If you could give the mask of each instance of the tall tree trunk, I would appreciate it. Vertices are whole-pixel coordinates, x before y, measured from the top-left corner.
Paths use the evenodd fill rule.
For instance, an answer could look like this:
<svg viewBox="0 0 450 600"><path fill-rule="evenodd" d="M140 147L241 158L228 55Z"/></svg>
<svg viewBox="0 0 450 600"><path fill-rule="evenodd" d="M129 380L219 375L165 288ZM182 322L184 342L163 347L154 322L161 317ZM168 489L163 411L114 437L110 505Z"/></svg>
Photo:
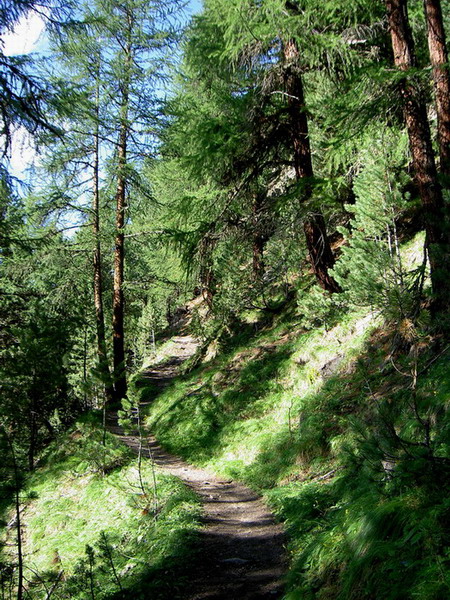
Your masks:
<svg viewBox="0 0 450 600"><path fill-rule="evenodd" d="M440 160L440 170L445 177L450 177L450 73L448 63L448 54L446 44L446 38L443 20L440 0L424 0L424 7L426 19L428 36L428 42L430 58L433 70L433 75L435 90L435 97L438 125L438 137Z"/></svg>
<svg viewBox="0 0 450 600"><path fill-rule="evenodd" d="M403 97L403 107L413 165L414 177L425 213L424 217L432 286L436 301L436 310L442 310L448 303L449 278L448 245L446 222L447 217L443 200L442 191L437 178L437 173L425 103L417 85L406 74L400 85L400 90ZM395 66L405 72L416 64L412 34L409 25L406 0L386 0L386 5L393 50Z"/></svg>
<svg viewBox="0 0 450 600"><path fill-rule="evenodd" d="M114 364L115 400L121 400L126 396L127 390L125 355L124 326L124 293L123 289L124 277L124 237L127 180L126 175L127 151L127 142L129 130L128 116L129 96L129 74L132 62L131 47L129 44L125 50L125 58L126 70L122 90L119 138L117 148L117 167L118 171L116 197L116 230L114 260L113 316L113 342Z"/></svg>
<svg viewBox="0 0 450 600"><path fill-rule="evenodd" d="M124 276L124 236L125 216L126 194L126 182L124 172L126 161L126 126L122 123L120 134L118 148L118 165L119 173L117 182L116 203L116 230L114 260L114 279L113 302L113 348L114 358L115 392L116 399L120 400L126 396L127 388L125 369L124 321L124 294L123 290Z"/></svg>
<svg viewBox="0 0 450 600"><path fill-rule="evenodd" d="M13 467L14 487L14 495L15 513L17 532L17 562L18 576L16 600L23 600L24 596L24 567L23 560L22 537L21 509L20 492L21 487L20 480L19 467L12 439L10 432L3 426L10 452Z"/></svg>
<svg viewBox="0 0 450 600"><path fill-rule="evenodd" d="M29 427L30 435L28 449L28 467L30 471L34 471L34 467L36 448L37 427L36 418L36 409L34 399L31 406Z"/></svg>
<svg viewBox="0 0 450 600"><path fill-rule="evenodd" d="M253 228L253 277L256 282L261 282L265 272L264 253L267 237L262 230L261 223L261 216L263 200L263 195L257 192L254 196L252 206Z"/></svg>
<svg viewBox="0 0 450 600"><path fill-rule="evenodd" d="M106 402L112 401L114 392L108 362L103 302L103 295L101 255L100 232L100 193L99 170L99 85L99 73L97 73L97 79L95 113L94 144L93 183L93 198L92 202L93 220L94 247L93 260L94 273L93 282L94 302L96 322L98 367L104 387L104 393Z"/></svg>
<svg viewBox="0 0 450 600"><path fill-rule="evenodd" d="M30 392L29 401L30 400L28 421L29 433L28 456L28 467L30 471L34 471L34 466L36 450L38 429L37 418L39 403L39 397L36 390L37 386L35 373L37 369L33 366L31 370L33 380Z"/></svg>
<svg viewBox="0 0 450 600"><path fill-rule="evenodd" d="M213 253L216 243L209 232L201 239L200 250L200 269L199 276L201 287L203 297L206 301L208 308L212 309L214 297L216 290L216 282L213 263Z"/></svg>
<svg viewBox="0 0 450 600"><path fill-rule="evenodd" d="M295 40L290 40L284 44L284 56L285 62L284 81L288 104L289 118L292 134L293 153L295 174L298 181L304 181L302 202L308 201L312 195L312 187L313 169L310 143L302 77L298 67L299 50ZM318 209L304 221L304 231L311 265L317 280L323 289L333 293L341 291L339 286L328 272L334 265L334 258L327 234L325 220L322 214Z"/></svg>

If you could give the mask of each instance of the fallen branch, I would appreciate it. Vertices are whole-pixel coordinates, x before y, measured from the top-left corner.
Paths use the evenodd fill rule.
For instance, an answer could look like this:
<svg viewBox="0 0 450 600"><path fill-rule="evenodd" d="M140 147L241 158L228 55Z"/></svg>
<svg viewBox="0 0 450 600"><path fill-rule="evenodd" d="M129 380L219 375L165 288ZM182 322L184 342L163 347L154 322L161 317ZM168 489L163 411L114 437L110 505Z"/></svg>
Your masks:
<svg viewBox="0 0 450 600"><path fill-rule="evenodd" d="M333 469L325 474L318 477L314 477L312 478L316 481L321 481L327 479L331 477L337 472L344 469L345 467L343 466L341 466L334 469Z"/></svg>
<svg viewBox="0 0 450 600"><path fill-rule="evenodd" d="M63 576L65 570L61 570L58 575L56 579L46 595L44 600L50 600L51 597L56 588L60 582Z"/></svg>

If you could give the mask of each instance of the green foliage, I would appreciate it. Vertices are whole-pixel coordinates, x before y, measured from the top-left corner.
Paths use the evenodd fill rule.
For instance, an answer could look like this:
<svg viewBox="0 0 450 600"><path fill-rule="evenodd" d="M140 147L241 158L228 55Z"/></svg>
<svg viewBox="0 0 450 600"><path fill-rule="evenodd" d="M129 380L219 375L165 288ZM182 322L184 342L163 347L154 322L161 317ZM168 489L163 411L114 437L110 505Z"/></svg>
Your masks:
<svg viewBox="0 0 450 600"><path fill-rule="evenodd" d="M246 482L265 493L276 514L286 523L293 560L289 577L287 598L336 599L405 598L436 599L448 595L448 511L447 492L449 466L446 351L438 360L427 348L427 339L417 337L410 356L385 357L392 349L392 337L383 330L383 321L361 311L345 312L341 305L336 313L328 303L313 324L303 304L295 311L237 341L232 335L229 344L222 342L217 357L189 373L154 398L155 390L151 391L148 424L169 450ZM406 264L421 252L420 236L401 253ZM413 375L420 372L416 384ZM309 292L303 292L305 302Z"/></svg>
<svg viewBox="0 0 450 600"><path fill-rule="evenodd" d="M405 265L400 250L400 242L397 224L399 217L408 207L402 191L406 184L407 179L402 170L404 166L406 141L398 132L385 130L378 138L372 130L367 139L367 146L361 149L358 157L359 169L354 179L355 203L345 207L353 216L350 222L351 233L343 227L341 231L347 242L337 263L334 272L337 280L344 290L349 301L359 306L366 306L374 310L381 310L386 317L399 321L413 316L417 310L417 306L423 286L424 265Z"/></svg>
<svg viewBox="0 0 450 600"><path fill-rule="evenodd" d="M2 382L2 405L0 409L0 417L3 423L11 428L22 458L28 454L28 467L32 468L38 452L60 426L69 423L80 407L83 397L79 386L71 386L71 376L77 375L78 381L83 370L83 348L77 348L79 338L77 334L84 315L84 279L73 277L79 266L78 261L71 261L69 255L70 244L58 235L53 224L39 227L26 223L23 214L15 212L11 217L16 219L14 235L5 248L0 264L0 282L2 289L0 300L0 317L2 325L2 347L0 353L0 370Z"/></svg>
<svg viewBox="0 0 450 600"><path fill-rule="evenodd" d="M163 443L174 452L240 479L265 493L290 533L293 562L288 598L342 600L382 598L436 600L449 596L448 505L449 450L448 381L445 344L437 351L430 336L426 299L427 273L420 236L402 250L401 243L418 230L408 150L398 92L404 73L393 70L382 2L334 0L325 2L273 0L205 0L203 13L190 24L172 96L163 109L160 99L178 32L174 18L181 2L97 0L78 8L84 20L57 32L51 68L57 103L43 113L51 89L27 74L25 59L3 57L4 131L7 146L11 124L45 130L40 187L23 202L14 196L12 182L4 170L0 175L0 373L2 400L0 411L1 494L6 505L14 496L24 508L25 559L31 595L51 589L54 600L164 597L171 561L177 561L196 525L197 509L190 493L171 479L159 475L144 461L140 400L150 401L148 422ZM205 343L180 378L161 393L135 377L120 414L123 425L140 430L138 459L100 428L95 416L83 420L46 450L51 438L62 434L81 409L101 406L107 376L96 356L90 255L95 242L101 243L106 320L111 321L111 259L116 225L112 214L120 174L126 188L125 336L128 368L136 370L155 353L157 339L174 320L177 307L198 292L191 330ZM334 272L343 292L331 298L312 286L300 233L306 218L323 213L340 253ZM308 123L316 177L301 178L294 170L293 147L307 132L293 132L297 123L285 83L292 72L303 79ZM418 64L410 75L431 101L422 4L410 1L410 20L418 41ZM101 234L90 233L92 184L99 174ZM6 544L0 563L1 593L17 577ZM3 27L9 28L33 1L2 11ZM61 235L60 227L75 220L83 226L70 240ZM126 132L127 157L123 165L119 158L118 132ZM394 322L402 343L384 334ZM38 459L41 467L22 487Z"/></svg>

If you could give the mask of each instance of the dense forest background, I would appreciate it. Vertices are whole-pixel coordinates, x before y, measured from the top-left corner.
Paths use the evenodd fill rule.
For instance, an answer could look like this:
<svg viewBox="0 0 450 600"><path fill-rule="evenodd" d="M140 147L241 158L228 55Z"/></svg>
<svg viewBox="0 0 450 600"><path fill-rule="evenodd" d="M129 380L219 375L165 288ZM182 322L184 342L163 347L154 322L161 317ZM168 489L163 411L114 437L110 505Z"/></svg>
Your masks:
<svg viewBox="0 0 450 600"><path fill-rule="evenodd" d="M449 597L449 405L450 181L450 77L446 40L450 18L448 0L326 0L206 0L193 18L181 0L92 0L88 3L16 0L0 4L0 34L6 36L26 14L38 13L45 22L48 42L43 53L11 56L0 49L0 121L2 145L0 172L0 391L1 500L5 523L0 568L0 598L114 598L109 585L128 598L125 566L119 574L107 534L72 558L74 572L63 579L58 561L33 568L21 519L46 488L40 477L58 479L50 464L82 452L79 464L97 476L97 493L109 472L130 460L101 428L109 406L131 411L148 392L139 383L139 373L185 320L201 343L180 381L148 410L148 421L165 445L183 456L240 478L264 493L288 529L292 555L287 598L438 599ZM25 138L32 140L36 155L25 176L11 168L11 158ZM166 480L160 496L185 495ZM84 441L76 451L73 426ZM129 552L143 552L143 545L135 541ZM167 523L157 534L167 540Z"/></svg>

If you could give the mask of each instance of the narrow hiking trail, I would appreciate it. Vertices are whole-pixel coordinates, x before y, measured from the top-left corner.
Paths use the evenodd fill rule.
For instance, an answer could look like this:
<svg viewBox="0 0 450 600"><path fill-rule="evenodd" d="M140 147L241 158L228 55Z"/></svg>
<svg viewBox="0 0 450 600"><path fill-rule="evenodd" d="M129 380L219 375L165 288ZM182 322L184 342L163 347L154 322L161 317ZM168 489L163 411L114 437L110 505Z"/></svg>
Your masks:
<svg viewBox="0 0 450 600"><path fill-rule="evenodd" d="M174 589L172 597L177 600L235 600L280 599L283 595L283 575L286 569L286 557L283 545L284 537L281 525L275 523L271 514L261 498L247 487L237 482L222 479L203 469L194 467L165 451L149 433L146 454L159 468L179 478L199 495L203 506L203 527L200 533L192 562L174 576L174 584L178 578L185 582L182 590ZM180 335L172 339L173 345L170 356L166 360L147 369L143 374L143 379L162 389L177 375L180 364L195 353L197 342L192 336ZM117 414L109 414L109 430L135 451L139 451L139 438L134 435L126 435L117 423Z"/></svg>

